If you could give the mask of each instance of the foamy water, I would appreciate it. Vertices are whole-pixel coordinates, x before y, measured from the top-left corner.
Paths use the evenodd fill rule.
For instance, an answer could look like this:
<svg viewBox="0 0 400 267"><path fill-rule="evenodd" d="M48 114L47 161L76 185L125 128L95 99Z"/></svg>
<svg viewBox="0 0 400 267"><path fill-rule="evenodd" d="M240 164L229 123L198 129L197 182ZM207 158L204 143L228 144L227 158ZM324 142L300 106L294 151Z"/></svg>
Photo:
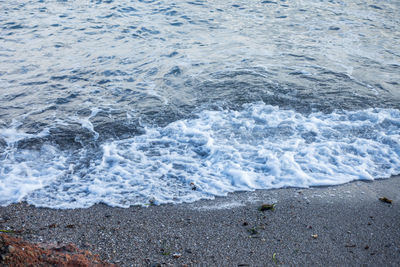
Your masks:
<svg viewBox="0 0 400 267"><path fill-rule="evenodd" d="M15 141L10 142L8 156L2 162L0 189L3 193L0 202L6 204L24 199L38 206L65 208L87 207L100 202L115 206L127 207L135 204L192 202L199 199L225 195L232 191L292 187L303 187L340 184L355 180L372 180L400 173L400 111L391 109L373 109L351 112L337 112L329 114L315 113L306 116L294 111L281 109L260 103L248 105L241 111L205 111L199 114L197 119L179 120L164 127L147 128L145 134L126 139L102 143L101 157L89 160L84 169L76 168L73 162L67 162L72 156L49 146L42 146L40 151L21 149L13 151L12 145ZM85 148L77 153L86 156ZM25 138L31 138L20 133L16 134ZM1 136L9 133L0 131Z"/></svg>

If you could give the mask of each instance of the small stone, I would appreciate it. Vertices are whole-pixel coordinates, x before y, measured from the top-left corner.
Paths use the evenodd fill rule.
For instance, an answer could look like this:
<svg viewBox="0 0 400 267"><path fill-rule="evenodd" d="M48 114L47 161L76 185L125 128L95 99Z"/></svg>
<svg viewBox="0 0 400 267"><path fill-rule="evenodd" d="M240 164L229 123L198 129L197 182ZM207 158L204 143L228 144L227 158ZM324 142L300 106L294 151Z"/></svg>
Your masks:
<svg viewBox="0 0 400 267"><path fill-rule="evenodd" d="M172 256L175 258L179 258L183 255L179 253L178 253L174 253Z"/></svg>
<svg viewBox="0 0 400 267"><path fill-rule="evenodd" d="M10 244L8 247L8 252L11 253L15 252L15 247L11 246Z"/></svg>

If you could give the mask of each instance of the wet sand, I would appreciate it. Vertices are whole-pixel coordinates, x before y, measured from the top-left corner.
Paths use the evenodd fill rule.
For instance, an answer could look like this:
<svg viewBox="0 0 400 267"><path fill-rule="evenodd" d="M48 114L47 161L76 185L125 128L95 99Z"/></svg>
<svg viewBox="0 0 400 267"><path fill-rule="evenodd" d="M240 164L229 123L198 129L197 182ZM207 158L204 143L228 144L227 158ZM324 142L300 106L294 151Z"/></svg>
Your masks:
<svg viewBox="0 0 400 267"><path fill-rule="evenodd" d="M338 186L303 189L295 188L234 193L226 197L201 201L189 204L153 206L147 207L115 208L100 204L87 209L61 210L38 208L22 203L0 208L0 229L16 231L11 235L19 236L29 241L48 243L73 243L83 249L87 249L99 254L105 260L123 266L270 266L278 265L289 266L400 266L400 175L392 178L367 182L360 181ZM275 210L260 211L259 206L265 204L275 204ZM393 200L392 204L380 201L381 196Z"/></svg>

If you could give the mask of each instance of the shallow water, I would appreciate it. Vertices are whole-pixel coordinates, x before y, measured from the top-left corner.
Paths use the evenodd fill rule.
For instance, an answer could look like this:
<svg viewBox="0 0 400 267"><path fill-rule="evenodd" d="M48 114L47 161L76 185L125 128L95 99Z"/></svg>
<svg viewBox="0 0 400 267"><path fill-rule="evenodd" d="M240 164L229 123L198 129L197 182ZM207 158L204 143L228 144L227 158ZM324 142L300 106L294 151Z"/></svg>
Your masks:
<svg viewBox="0 0 400 267"><path fill-rule="evenodd" d="M98 202L119 206L148 203L187 202L235 191L294 186L331 185L358 179L374 179L400 173L400 45L400 3L396 1L182 1L65 1L0 1L0 204L5 205L22 200L40 206L63 208L86 207Z"/></svg>

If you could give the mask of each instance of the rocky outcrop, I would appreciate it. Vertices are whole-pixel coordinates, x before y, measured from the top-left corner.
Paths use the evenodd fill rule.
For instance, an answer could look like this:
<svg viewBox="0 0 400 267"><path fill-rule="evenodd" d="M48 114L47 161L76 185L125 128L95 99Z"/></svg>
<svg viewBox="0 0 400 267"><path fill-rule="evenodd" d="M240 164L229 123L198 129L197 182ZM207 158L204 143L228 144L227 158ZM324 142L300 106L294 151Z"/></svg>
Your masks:
<svg viewBox="0 0 400 267"><path fill-rule="evenodd" d="M84 267L88 266L105 267L117 267L116 265L110 264L103 261L99 258L99 256L88 251L79 249L75 246L71 244L59 246L46 247L38 244L34 244L24 241L21 239L4 234L0 234L0 266L7 266L20 267L27 266L50 266L48 265L57 266L73 266Z"/></svg>

